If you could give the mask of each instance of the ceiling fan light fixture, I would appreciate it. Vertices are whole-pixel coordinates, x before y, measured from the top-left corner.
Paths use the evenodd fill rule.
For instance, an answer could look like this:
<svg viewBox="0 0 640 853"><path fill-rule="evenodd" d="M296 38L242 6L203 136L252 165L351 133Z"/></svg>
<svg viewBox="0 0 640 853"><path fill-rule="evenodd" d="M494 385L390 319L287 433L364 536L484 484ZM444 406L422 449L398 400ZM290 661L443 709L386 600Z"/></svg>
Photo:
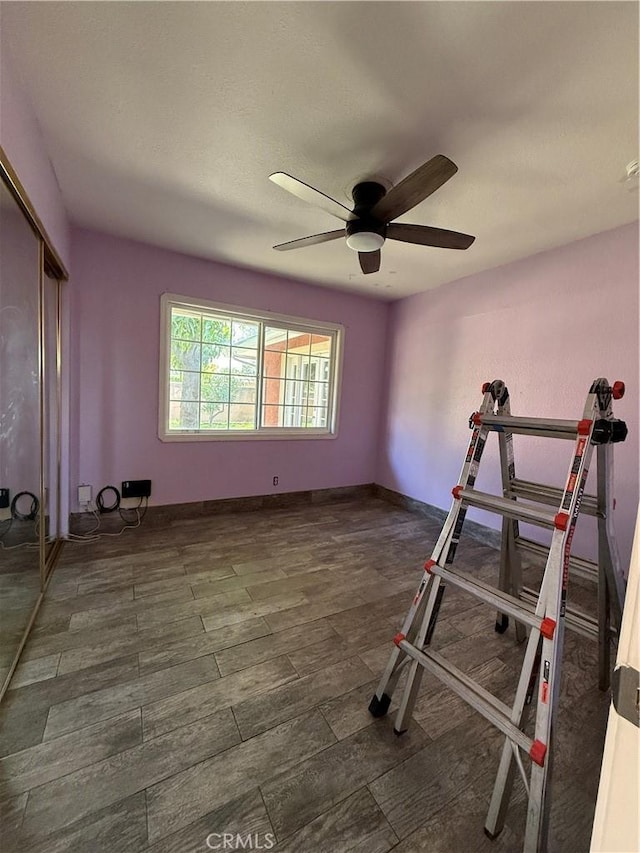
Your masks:
<svg viewBox="0 0 640 853"><path fill-rule="evenodd" d="M346 241L347 245L353 250L357 252L371 252L379 250L385 242L384 237L380 234L373 231L360 231L347 236Z"/></svg>

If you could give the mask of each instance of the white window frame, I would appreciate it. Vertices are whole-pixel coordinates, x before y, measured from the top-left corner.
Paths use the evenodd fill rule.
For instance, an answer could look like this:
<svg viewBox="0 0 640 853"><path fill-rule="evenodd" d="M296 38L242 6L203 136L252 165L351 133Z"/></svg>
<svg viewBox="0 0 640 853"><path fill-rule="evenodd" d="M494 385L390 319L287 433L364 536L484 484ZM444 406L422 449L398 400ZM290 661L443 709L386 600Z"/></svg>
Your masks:
<svg viewBox="0 0 640 853"><path fill-rule="evenodd" d="M159 408L158 435L162 442L251 440L332 439L337 437L344 337L343 325L265 311L260 311L232 305L170 293L162 293L161 298L160 349L159 368ZM257 428L250 430L169 430L170 390L171 316L172 307L196 310L218 312L238 319L262 323L269 326L314 334L330 334L333 338L333 350L330 365L327 427L264 427L260 425L262 418L262 360L264 349L262 341L258 347L257 383ZM261 341L263 333L261 326Z"/></svg>

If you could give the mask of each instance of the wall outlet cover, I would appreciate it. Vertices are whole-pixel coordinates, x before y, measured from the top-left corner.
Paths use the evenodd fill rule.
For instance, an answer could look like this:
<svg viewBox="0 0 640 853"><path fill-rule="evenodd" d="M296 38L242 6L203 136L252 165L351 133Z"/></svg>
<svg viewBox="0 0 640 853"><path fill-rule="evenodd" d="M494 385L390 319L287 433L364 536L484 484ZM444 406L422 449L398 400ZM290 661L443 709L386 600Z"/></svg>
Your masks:
<svg viewBox="0 0 640 853"><path fill-rule="evenodd" d="M92 485L78 485L78 502L81 504L88 504L92 499Z"/></svg>

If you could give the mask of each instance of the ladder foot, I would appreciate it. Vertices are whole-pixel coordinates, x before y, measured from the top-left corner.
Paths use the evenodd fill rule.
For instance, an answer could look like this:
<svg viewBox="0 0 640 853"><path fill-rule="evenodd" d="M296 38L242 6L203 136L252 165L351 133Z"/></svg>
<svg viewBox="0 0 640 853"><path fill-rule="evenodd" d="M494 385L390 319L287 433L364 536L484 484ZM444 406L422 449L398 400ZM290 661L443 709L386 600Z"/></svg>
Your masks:
<svg viewBox="0 0 640 853"><path fill-rule="evenodd" d="M408 729L398 730L394 728L393 730L395 735L398 736L400 736L404 734L407 730Z"/></svg>
<svg viewBox="0 0 640 853"><path fill-rule="evenodd" d="M509 623L509 618L507 615L503 614L500 619L496 621L494 628L495 632L502 634L507 630Z"/></svg>
<svg viewBox="0 0 640 853"><path fill-rule="evenodd" d="M369 712L376 718L384 716L388 711L391 701L391 697L384 693L379 700L375 693L368 707Z"/></svg>
<svg viewBox="0 0 640 853"><path fill-rule="evenodd" d="M487 837L492 841L496 839L500 834L501 830L499 830L494 833L490 832L485 826L484 828L484 832Z"/></svg>

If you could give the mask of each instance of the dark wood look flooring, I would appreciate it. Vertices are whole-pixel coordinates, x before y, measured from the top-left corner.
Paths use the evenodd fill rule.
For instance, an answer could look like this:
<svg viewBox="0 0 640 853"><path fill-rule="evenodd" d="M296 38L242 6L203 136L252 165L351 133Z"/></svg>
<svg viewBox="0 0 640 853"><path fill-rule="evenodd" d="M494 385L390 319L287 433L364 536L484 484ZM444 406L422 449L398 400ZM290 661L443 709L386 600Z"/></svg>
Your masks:
<svg viewBox="0 0 640 853"><path fill-rule="evenodd" d="M236 833L278 853L377 853L521 851L526 806L522 783L517 779L506 828L492 843L482 829L503 742L499 732L427 674L411 727L401 738L393 734L393 715L374 721L366 709L439 531L439 524L372 497L364 500L244 512L148 525L119 537L66 545L17 673L16 681L0 708L0 804L3 852L195 853ZM567 634L561 712L557 728L550 852L588 851L609 698L598 691L596 647L587 640ZM507 702L513 697L522 654L511 629L503 636L493 632L495 613L466 594L448 589L433 645ZM497 552L473 540L463 540L455 564L488 580L497 578Z"/></svg>

